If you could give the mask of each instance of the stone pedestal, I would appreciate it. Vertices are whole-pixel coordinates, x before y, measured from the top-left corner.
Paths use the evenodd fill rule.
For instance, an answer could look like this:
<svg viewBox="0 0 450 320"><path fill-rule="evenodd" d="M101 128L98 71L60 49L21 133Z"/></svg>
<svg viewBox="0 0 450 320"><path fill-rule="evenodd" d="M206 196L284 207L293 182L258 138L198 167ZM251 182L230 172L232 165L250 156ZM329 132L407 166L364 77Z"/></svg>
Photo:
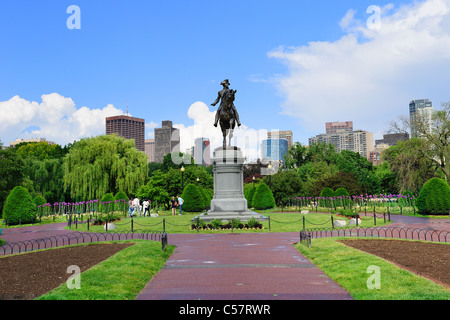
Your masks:
<svg viewBox="0 0 450 320"><path fill-rule="evenodd" d="M228 221L232 219L238 219L242 221L246 221L253 217L259 220L265 220L265 217L247 209L247 201L244 196L243 189L243 168L244 158L241 150L236 147L222 147L214 150L213 156L211 161L214 166L213 174L214 180L214 195L211 204L211 209L198 217L207 222L217 219L224 221ZM193 220L197 218L196 216Z"/></svg>

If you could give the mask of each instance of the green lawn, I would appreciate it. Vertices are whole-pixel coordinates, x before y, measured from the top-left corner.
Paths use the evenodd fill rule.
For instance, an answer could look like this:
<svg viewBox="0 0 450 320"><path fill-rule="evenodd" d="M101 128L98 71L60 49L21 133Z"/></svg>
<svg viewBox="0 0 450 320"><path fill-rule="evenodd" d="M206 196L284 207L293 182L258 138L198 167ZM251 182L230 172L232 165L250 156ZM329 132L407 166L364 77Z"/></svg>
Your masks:
<svg viewBox="0 0 450 320"><path fill-rule="evenodd" d="M36 300L133 300L158 271L162 268L168 258L174 250L174 246L169 245L162 251L160 242L141 240L130 240L128 241L120 241L117 243L131 242L136 244L120 251L109 258L82 273L80 280L81 289L69 289L65 283Z"/></svg>
<svg viewBox="0 0 450 320"><path fill-rule="evenodd" d="M296 244L297 249L330 277L350 293L355 300L450 300L450 291L432 281L418 276L410 272L400 268L380 258L349 247L336 241L343 238L322 238L320 239L313 239L311 249L302 244ZM379 268L380 272L380 289L374 288L370 289L367 284L369 279L373 273L368 273L369 266L375 266Z"/></svg>
<svg viewBox="0 0 450 320"><path fill-rule="evenodd" d="M268 221L262 221L263 229L249 230L245 230L239 229L239 232L297 232L303 229L303 219L305 219L305 228L332 228L331 218L331 214L325 213L315 213L303 214L296 212L275 212L275 209L270 211L257 211L270 219L270 230ZM170 211L161 211L158 217L135 217L133 220L133 232L146 231L164 231L168 233L194 233L198 231L191 230L192 220L199 213L185 213L181 215L172 216ZM104 226L94 226L90 225L88 230L86 222L83 224L72 224L70 230L97 232L104 232ZM117 228L114 232L131 232L131 219L122 217L120 221L114 222ZM373 216L367 216L361 215L362 220L361 227L370 227L374 226L374 221ZM227 233L231 230L202 230L198 232L209 233L213 233L222 232ZM376 225L379 226L385 225L383 218L377 218ZM348 218L340 217L334 215L334 219L346 219ZM386 224L390 223L386 220Z"/></svg>

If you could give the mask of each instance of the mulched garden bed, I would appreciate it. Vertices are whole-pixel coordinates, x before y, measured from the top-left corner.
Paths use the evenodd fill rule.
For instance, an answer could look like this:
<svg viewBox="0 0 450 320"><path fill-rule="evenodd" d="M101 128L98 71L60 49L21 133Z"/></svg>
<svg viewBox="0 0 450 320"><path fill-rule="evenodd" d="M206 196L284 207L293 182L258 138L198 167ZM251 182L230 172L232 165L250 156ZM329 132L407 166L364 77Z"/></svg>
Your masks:
<svg viewBox="0 0 450 320"><path fill-rule="evenodd" d="M355 240L345 240L339 241L346 245L365 252L378 256L403 268L441 284L450 288L450 245L446 244L418 242L414 241L391 240L373 239L357 239Z"/></svg>
<svg viewBox="0 0 450 320"><path fill-rule="evenodd" d="M66 281L73 273L67 273L67 268L72 265L78 266L82 272L103 261L121 250L134 244L133 243L115 244L95 244L33 252L18 255L2 257L0 259L0 300L26 300L33 299L42 295L57 287Z"/></svg>

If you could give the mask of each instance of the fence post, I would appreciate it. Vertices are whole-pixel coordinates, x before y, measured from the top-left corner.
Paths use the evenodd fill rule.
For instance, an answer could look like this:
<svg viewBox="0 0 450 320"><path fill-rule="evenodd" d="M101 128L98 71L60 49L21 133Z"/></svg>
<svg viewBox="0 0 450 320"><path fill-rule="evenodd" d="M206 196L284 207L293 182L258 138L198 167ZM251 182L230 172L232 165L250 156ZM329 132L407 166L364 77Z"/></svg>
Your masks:
<svg viewBox="0 0 450 320"><path fill-rule="evenodd" d="M331 217L332 229L334 229L334 219L333 214Z"/></svg>
<svg viewBox="0 0 450 320"><path fill-rule="evenodd" d="M89 215L87 222L87 229L89 232L90 224L90 217Z"/></svg>
<svg viewBox="0 0 450 320"><path fill-rule="evenodd" d="M269 215L268 220L269 231L271 231L270 217ZM449 214L450 214L450 213L449 212Z"/></svg>
<svg viewBox="0 0 450 320"><path fill-rule="evenodd" d="M163 218L163 232L167 232L165 230L165 218Z"/></svg>
<svg viewBox="0 0 450 320"><path fill-rule="evenodd" d="M131 232L135 232L133 231L134 229L134 221L132 216L131 221Z"/></svg>
<svg viewBox="0 0 450 320"><path fill-rule="evenodd" d="M374 226L376 226L376 215L374 211Z"/></svg>
<svg viewBox="0 0 450 320"><path fill-rule="evenodd" d="M303 216L303 230L305 230L305 216Z"/></svg>
<svg viewBox="0 0 450 320"><path fill-rule="evenodd" d="M105 230L107 233L108 229L108 219L104 220L106 221L105 224Z"/></svg>

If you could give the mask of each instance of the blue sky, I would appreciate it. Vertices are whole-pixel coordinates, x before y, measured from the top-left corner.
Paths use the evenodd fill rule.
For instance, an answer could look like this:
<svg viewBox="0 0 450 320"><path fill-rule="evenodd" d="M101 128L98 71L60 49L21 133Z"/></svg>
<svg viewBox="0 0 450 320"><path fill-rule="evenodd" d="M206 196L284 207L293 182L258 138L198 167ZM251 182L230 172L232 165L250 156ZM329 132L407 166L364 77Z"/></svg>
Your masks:
<svg viewBox="0 0 450 320"><path fill-rule="evenodd" d="M125 112L128 101L130 115L146 119L148 138L153 127L169 119L186 130L194 125L202 115L188 115L189 107L198 102L204 103L212 114L215 108L210 105L215 99L222 80L229 78L232 88L238 90L235 103L242 122L249 130L293 130L295 140L307 145L307 138L324 132L325 122L353 120L356 128L370 131L379 136L385 130L387 121L407 112L410 99L431 98L436 106L449 99L442 73L450 68L448 54L429 57L422 51L401 53L397 61L391 59L401 48L393 46L400 39L416 39L435 52L448 49L449 0L407 1L252 1L196 1L98 1L62 0L30 1L18 0L0 2L0 112L15 113L1 122L0 139L5 145L17 138L40 135L64 145L74 138L105 133L99 121L86 118L103 117L104 112ZM73 127L71 134L51 133L49 127L59 128L56 123L42 115L47 107L60 120L70 120L73 114L85 115L87 124L83 128ZM375 34L365 33L365 23L371 15L365 12L371 4L382 8L381 29ZM81 30L69 30L65 22L71 15L66 12L69 5L77 5L81 11ZM361 75L364 71L372 77L362 86ZM433 26L425 36L420 23ZM395 26L402 23L414 26L399 31ZM376 54L381 45L382 53L392 49L391 55ZM376 74L380 68L377 62L386 67L383 73ZM49 103L42 95L52 95Z"/></svg>

